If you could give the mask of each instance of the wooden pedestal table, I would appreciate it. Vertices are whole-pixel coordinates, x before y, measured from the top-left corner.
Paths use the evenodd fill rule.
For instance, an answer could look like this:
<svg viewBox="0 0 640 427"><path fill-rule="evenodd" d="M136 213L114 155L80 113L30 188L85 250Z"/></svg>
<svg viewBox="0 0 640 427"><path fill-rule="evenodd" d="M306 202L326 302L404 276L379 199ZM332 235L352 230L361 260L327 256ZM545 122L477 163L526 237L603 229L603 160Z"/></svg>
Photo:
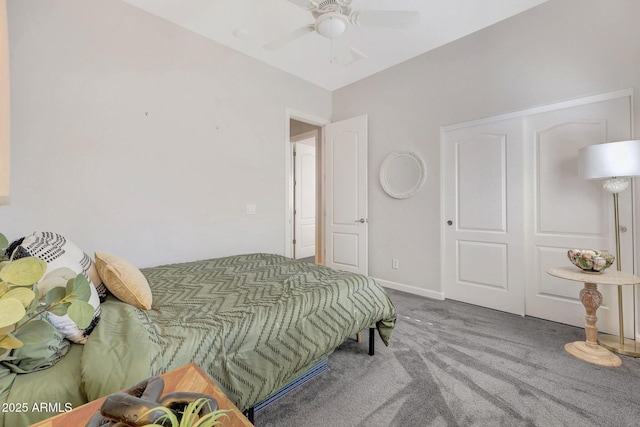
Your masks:
<svg viewBox="0 0 640 427"><path fill-rule="evenodd" d="M586 310L586 323L585 327L586 333L586 341L578 341L566 344L565 349L568 353L584 361L604 366L619 366L623 363L618 356L598 344L598 331L596 325L597 318L596 312L602 302L602 295L597 288L597 284L606 285L631 285L640 283L640 277L614 270L607 270L601 274L587 273L574 266L564 266L549 269L548 274L573 281L584 282L584 287L580 292L580 299Z"/></svg>

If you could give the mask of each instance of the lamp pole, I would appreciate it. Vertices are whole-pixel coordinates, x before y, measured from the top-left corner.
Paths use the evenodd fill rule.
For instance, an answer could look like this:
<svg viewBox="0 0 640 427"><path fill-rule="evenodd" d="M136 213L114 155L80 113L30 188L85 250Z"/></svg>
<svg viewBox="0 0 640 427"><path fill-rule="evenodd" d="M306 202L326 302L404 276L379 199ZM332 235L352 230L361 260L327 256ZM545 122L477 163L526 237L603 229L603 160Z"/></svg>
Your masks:
<svg viewBox="0 0 640 427"><path fill-rule="evenodd" d="M640 350L635 340L629 339L625 342L623 311L623 295L622 286L618 284L618 310L619 332L619 337L608 335L600 335L597 342L602 346L617 353L635 357L640 357ZM627 188L629 181L615 178L604 182L603 187L604 189L613 193L614 203L614 219L616 255L616 266L618 271L621 271L621 255L620 234L618 197L620 192ZM609 181L614 181L618 182L614 185L608 185ZM620 183L624 180L624 184Z"/></svg>
<svg viewBox="0 0 640 427"><path fill-rule="evenodd" d="M618 271L622 271L619 214L619 194L629 186L629 178L640 175L640 140L630 140L590 145L579 150L579 175L586 180L605 179L602 185L605 190L613 194L614 210L614 229L616 252L616 265ZM619 337L612 335L600 335L598 339L599 344L614 352L640 358L640 347L636 341L631 339L625 340L624 328L623 295L622 286L618 285L618 307Z"/></svg>
<svg viewBox="0 0 640 427"><path fill-rule="evenodd" d="M615 235L616 257L616 261L617 271L621 271L621 253L620 236L619 215L618 192L613 192L614 206L614 221ZM623 313L622 286L618 284L617 289L618 293L617 295L618 299L619 335L619 341L621 346L624 346L624 330Z"/></svg>

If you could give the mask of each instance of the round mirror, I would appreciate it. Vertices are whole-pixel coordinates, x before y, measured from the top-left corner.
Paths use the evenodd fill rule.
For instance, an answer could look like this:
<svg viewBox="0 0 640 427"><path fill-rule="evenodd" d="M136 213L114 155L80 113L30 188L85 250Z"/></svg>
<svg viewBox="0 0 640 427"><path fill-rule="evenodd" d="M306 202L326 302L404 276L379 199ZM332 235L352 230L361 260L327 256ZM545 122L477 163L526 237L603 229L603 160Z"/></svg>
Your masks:
<svg viewBox="0 0 640 427"><path fill-rule="evenodd" d="M384 190L389 196L400 199L411 197L417 193L423 185L426 179L426 167L424 161L414 152L403 150L399 150L391 153L386 157L382 164L380 172L380 181Z"/></svg>

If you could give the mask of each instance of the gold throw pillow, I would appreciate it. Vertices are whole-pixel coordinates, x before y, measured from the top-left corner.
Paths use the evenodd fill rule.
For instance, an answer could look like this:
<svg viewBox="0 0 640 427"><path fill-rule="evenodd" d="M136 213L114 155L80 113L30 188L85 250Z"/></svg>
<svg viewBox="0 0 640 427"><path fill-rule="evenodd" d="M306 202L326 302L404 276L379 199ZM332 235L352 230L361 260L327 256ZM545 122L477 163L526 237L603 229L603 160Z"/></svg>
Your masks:
<svg viewBox="0 0 640 427"><path fill-rule="evenodd" d="M152 293L148 282L146 278L138 268L128 261L121 257L103 252L95 252L95 263L100 277L106 286L112 294L122 301L145 310L150 310L152 303Z"/></svg>

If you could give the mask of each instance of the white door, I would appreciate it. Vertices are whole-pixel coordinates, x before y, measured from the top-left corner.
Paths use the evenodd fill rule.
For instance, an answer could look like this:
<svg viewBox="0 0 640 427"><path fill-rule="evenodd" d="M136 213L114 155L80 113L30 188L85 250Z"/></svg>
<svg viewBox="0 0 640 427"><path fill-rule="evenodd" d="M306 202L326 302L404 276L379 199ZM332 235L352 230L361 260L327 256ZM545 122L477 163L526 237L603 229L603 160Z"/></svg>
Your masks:
<svg viewBox="0 0 640 427"><path fill-rule="evenodd" d="M446 297L508 312L529 315L580 327L584 327L584 308L578 298L582 284L553 277L545 272L551 267L569 265L567 250L589 248L615 250L612 196L602 190L600 182L587 181L579 179L577 161L579 148L598 143L631 139L630 96L619 96L611 99L595 98L547 108L544 112L529 112L508 120L496 120L443 131L443 173L444 220L452 223L443 227L443 287ZM633 235L631 190L620 194L620 225L627 229L621 236L622 270L633 273ZM598 311L598 330L618 334L617 287L598 286L605 300ZM634 334L633 287L624 287L625 334L632 338Z"/></svg>
<svg viewBox="0 0 640 427"><path fill-rule="evenodd" d="M326 250L325 265L334 268L364 274L368 273L368 222L367 199L367 116L364 115L331 124L325 125L325 149L324 156L326 168L325 184L326 204L326 213L325 240Z"/></svg>
<svg viewBox="0 0 640 427"><path fill-rule="evenodd" d="M523 180L521 119L479 125L443 132L445 214L444 237L444 287L447 298L517 314L524 314L523 264L523 241L522 204Z"/></svg>
<svg viewBox="0 0 640 427"><path fill-rule="evenodd" d="M612 196L601 188L602 181L586 181L578 178L578 150L588 145L630 139L631 120L629 96L527 116L524 123L530 167L527 194L530 230L527 269L526 314L577 326L584 326L584 309L578 297L582 284L553 277L545 273L550 267L568 265L567 249L606 249L615 254L615 240ZM619 195L620 213L620 225L628 229L621 235L622 271L633 272L633 242L631 190L627 190ZM603 302L597 313L599 331L619 334L617 287L599 285L599 289L603 296ZM633 287L624 287L625 334L633 339Z"/></svg>
<svg viewBox="0 0 640 427"><path fill-rule="evenodd" d="M295 172L294 187L294 222L295 226L294 243L294 254L296 259L305 258L315 256L316 250L316 138L312 137L294 142L294 168Z"/></svg>

